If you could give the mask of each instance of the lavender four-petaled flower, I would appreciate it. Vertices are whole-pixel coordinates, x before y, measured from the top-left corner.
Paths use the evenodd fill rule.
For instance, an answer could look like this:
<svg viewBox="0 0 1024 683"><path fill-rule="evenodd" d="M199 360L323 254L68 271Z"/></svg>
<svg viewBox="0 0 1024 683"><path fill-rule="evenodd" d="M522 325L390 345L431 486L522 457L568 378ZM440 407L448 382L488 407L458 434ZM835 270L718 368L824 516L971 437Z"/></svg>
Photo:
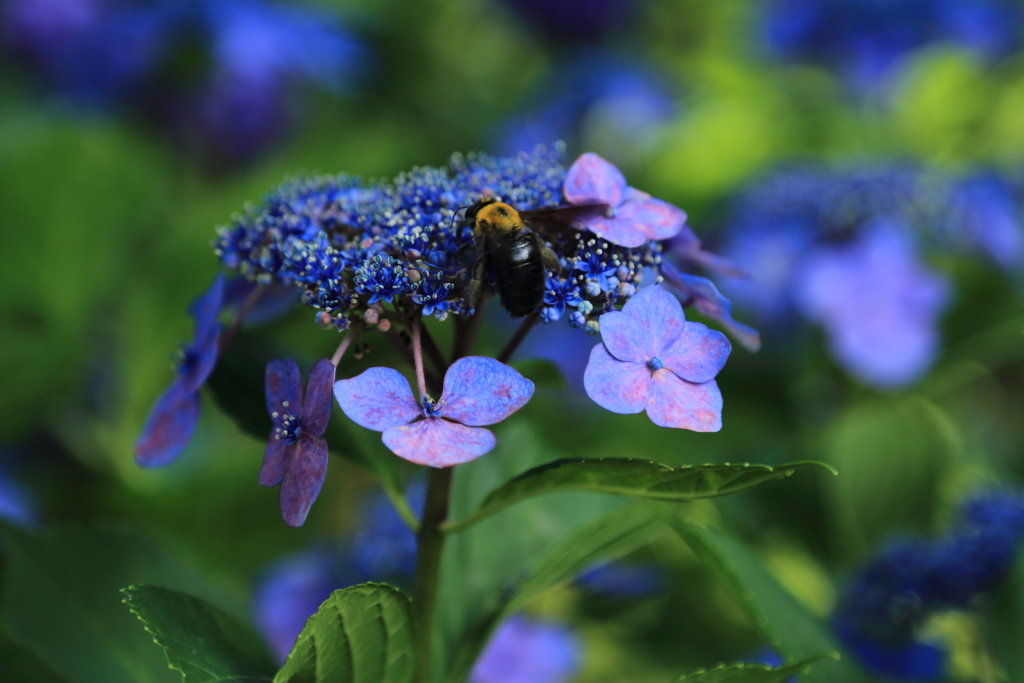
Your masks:
<svg viewBox="0 0 1024 683"><path fill-rule="evenodd" d="M659 199L652 198L649 194L628 186L622 172L597 154L588 152L580 156L568 170L563 187L563 194L569 203L576 205L607 203L609 207L607 214L583 218L578 223L611 243L627 247L639 247L649 240L662 240L674 237L683 229L688 217L683 210Z"/></svg>
<svg viewBox="0 0 1024 683"><path fill-rule="evenodd" d="M322 436L327 427L332 409L331 392L335 377L336 368L329 359L320 359L311 369L303 396L301 384L301 372L293 359L271 360L267 365L265 392L267 409L275 425L269 436L259 477L260 485L271 487L280 484L279 500L282 517L287 525L292 527L301 526L320 491L326 475L328 452L326 440Z"/></svg>
<svg viewBox="0 0 1024 683"><path fill-rule="evenodd" d="M732 347L724 335L701 324L686 321L680 301L659 286L651 286L640 290L620 311L605 313L599 320L603 343L593 348L584 376L585 391L594 401L612 412L630 414L645 410L653 422L659 426L681 428L704 432L717 431L721 428L722 397L714 378L725 364Z"/></svg>
<svg viewBox="0 0 1024 683"><path fill-rule="evenodd" d="M441 398L436 402L425 396L416 402L408 381L396 370L384 367L374 367L353 378L336 382L334 392L340 407L351 420L368 429L383 432L382 441L394 453L411 462L432 467L446 467L470 461L492 450L497 442L491 430L481 428L502 421L528 402L534 391L534 384L512 368L492 358L469 356L458 360L446 371Z"/></svg>
<svg viewBox="0 0 1024 683"><path fill-rule="evenodd" d="M191 344L183 349L177 365L177 376L172 384L160 397L151 409L141 434L134 447L135 461L142 467L153 468L169 465L181 454L191 437L198 421L200 403L199 390L212 372L217 359L220 325L217 320L224 298L225 284L223 274L218 274L210 288L194 301L188 310L194 318L194 335Z"/></svg>

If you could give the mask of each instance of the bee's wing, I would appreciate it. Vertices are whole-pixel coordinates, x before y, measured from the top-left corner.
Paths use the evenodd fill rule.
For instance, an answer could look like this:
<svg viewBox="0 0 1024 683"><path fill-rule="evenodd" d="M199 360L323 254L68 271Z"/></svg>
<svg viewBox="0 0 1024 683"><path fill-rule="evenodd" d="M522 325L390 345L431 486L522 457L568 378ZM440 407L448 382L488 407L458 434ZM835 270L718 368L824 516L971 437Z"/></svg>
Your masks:
<svg viewBox="0 0 1024 683"><path fill-rule="evenodd" d="M595 204L559 206L555 207L547 207L535 210L520 211L519 214L525 225L538 232L546 233L571 230L577 221L606 214L610 205L603 203Z"/></svg>

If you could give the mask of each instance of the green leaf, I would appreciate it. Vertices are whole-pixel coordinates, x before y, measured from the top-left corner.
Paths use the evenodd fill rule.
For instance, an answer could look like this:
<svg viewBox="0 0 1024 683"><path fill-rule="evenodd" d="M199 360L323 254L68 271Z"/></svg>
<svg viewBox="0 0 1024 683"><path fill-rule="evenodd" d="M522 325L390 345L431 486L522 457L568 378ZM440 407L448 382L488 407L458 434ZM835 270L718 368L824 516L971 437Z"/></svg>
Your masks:
<svg viewBox="0 0 1024 683"><path fill-rule="evenodd" d="M165 650L169 667L181 672L188 683L216 683L222 681L237 683L272 680L277 668L260 637L248 626L202 600L178 591L152 586L132 586L121 590L127 596L123 601L143 623L155 642Z"/></svg>
<svg viewBox="0 0 1024 683"><path fill-rule="evenodd" d="M1006 680L1013 681L1024 680L1024 648L1020 647L1021 634L1024 633L1024 554L1018 557L1012 574L1003 581L988 605L985 622L988 638L994 648L997 661L1006 672Z"/></svg>
<svg viewBox="0 0 1024 683"><path fill-rule="evenodd" d="M837 654L820 654L789 664L775 668L761 664L741 663L721 664L709 670L699 670L678 679L677 683L783 683L792 677L801 674L814 662L824 659L839 659Z"/></svg>
<svg viewBox="0 0 1024 683"><path fill-rule="evenodd" d="M268 361L292 356L289 351L258 334L242 332L237 335L228 349L219 359L214 371L206 383L218 405L242 430L264 442L273 426L265 408L265 369ZM392 498L402 497L403 489L399 459L384 448L376 434L367 430L353 431L353 426L336 406L324 436L331 451L345 458L374 476ZM309 368L301 365L305 375Z"/></svg>
<svg viewBox="0 0 1024 683"><path fill-rule="evenodd" d="M467 531L446 538L441 569L438 622L434 625L438 635L433 660L433 681L455 681L485 641L489 631L508 609L508 605L533 577L548 573L549 559L563 548L586 540L595 521L617 509L627 507L621 498L568 491L559 495L535 498L491 516ZM451 495L451 514L456 519L467 516L478 507L487 493L523 470L559 458L561 454L548 448L536 431L525 421L517 420L496 425L498 445L492 453L455 469ZM613 559L639 546L610 547L602 558ZM650 542L640 532L635 535L638 544ZM533 585L539 589L543 585L538 577ZM556 579L565 573L550 571Z"/></svg>
<svg viewBox="0 0 1024 683"><path fill-rule="evenodd" d="M413 646L409 599L400 591L388 585L367 583L335 591L306 623L284 665L274 678L274 683L410 683L413 671Z"/></svg>
<svg viewBox="0 0 1024 683"><path fill-rule="evenodd" d="M957 427L945 410L927 399L911 395L898 400L880 399L859 405L843 413L827 430L823 451L824 459L839 470L843 475L827 482L825 501L832 508L833 534L848 558L861 558L876 547L881 537L895 529L930 530L940 492L944 471L961 450L961 440Z"/></svg>
<svg viewBox="0 0 1024 683"><path fill-rule="evenodd" d="M265 398L265 368L268 361L277 358L283 358L289 355L287 351L257 334L240 332L220 357L206 384L220 408L245 432L262 441L266 440L273 426L266 409Z"/></svg>
<svg viewBox="0 0 1024 683"><path fill-rule="evenodd" d="M456 681L465 680L492 632L503 619L520 609L532 598L548 590L570 582L585 569L599 561L620 557L653 543L667 531L663 523L641 504L617 508L599 517L548 551L535 562L532 572L517 584L511 585L495 609L488 613L480 616L475 628L466 633L458 648L449 680Z"/></svg>
<svg viewBox="0 0 1024 683"><path fill-rule="evenodd" d="M788 477L798 470L816 467L834 471L829 466L814 462L800 462L776 466L741 464L690 465L673 467L645 460L621 458L601 459L562 459L527 471L489 493L473 514L447 526L446 531L450 533L461 531L505 508L532 497L562 491L582 491L681 502L732 495L761 484Z"/></svg>
<svg viewBox="0 0 1024 683"><path fill-rule="evenodd" d="M834 640L827 625L812 615L770 575L751 552L740 542L717 530L701 527L671 519L673 526L702 562L720 574L728 583L736 595L747 608L754 624L763 639L777 652L787 660L802 660L818 656L823 652L842 652L843 648ZM844 655L836 664L811 671L804 679L810 683L866 683L871 680L853 662L852 658Z"/></svg>
<svg viewBox="0 0 1024 683"><path fill-rule="evenodd" d="M567 384L561 370L556 363L543 359L529 359L512 363L511 366L534 383L536 389L551 390L563 390L567 388Z"/></svg>
<svg viewBox="0 0 1024 683"><path fill-rule="evenodd" d="M145 539L131 535L82 530L68 530L33 535L4 526L4 549L8 558L3 595L5 627L12 638L41 657L69 681L77 683L181 683L181 675L169 669L166 657L122 602L122 587L143 582L199 595L231 613L242 614L242 610L229 606L219 594L205 586L201 580Z"/></svg>

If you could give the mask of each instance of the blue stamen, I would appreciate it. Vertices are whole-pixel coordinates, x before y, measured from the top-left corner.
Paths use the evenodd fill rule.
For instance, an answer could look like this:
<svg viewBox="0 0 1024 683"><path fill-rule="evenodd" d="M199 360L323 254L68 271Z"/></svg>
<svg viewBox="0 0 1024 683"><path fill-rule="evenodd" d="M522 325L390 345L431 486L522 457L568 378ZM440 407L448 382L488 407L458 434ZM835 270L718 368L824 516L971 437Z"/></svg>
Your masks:
<svg viewBox="0 0 1024 683"><path fill-rule="evenodd" d="M663 362L659 357L655 356L649 360L646 364L650 370L655 371L660 370L663 366Z"/></svg>

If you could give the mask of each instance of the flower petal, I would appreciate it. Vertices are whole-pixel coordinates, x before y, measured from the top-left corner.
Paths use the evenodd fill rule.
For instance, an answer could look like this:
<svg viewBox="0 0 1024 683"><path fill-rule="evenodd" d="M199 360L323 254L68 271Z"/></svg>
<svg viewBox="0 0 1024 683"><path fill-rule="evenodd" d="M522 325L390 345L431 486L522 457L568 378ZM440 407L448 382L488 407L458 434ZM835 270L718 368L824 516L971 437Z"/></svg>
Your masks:
<svg viewBox="0 0 1024 683"><path fill-rule="evenodd" d="M337 381L334 385L334 393L339 405L349 419L366 428L376 431L381 431L407 424L422 414L422 409L415 399L408 381L396 370L384 367L373 367L354 378Z"/></svg>
<svg viewBox="0 0 1024 683"><path fill-rule="evenodd" d="M600 217L585 218L578 220L578 224L611 243L621 246L632 248L641 246L649 240L647 233L640 229L637 222L630 218L624 219L616 218Z"/></svg>
<svg viewBox="0 0 1024 683"><path fill-rule="evenodd" d="M265 397L268 414L272 416L276 412L287 411L297 415L301 414L302 404L301 373L295 361L289 358L272 360L267 363L265 374Z"/></svg>
<svg viewBox="0 0 1024 683"><path fill-rule="evenodd" d="M585 204L595 202L604 202L616 207L622 202L627 186L624 176L616 167L595 153L589 152L580 156L568 170L563 187L563 192L567 201L573 204Z"/></svg>
<svg viewBox="0 0 1024 683"><path fill-rule="evenodd" d="M469 355L458 360L447 371L440 403L444 402L443 417L471 426L491 425L502 421L527 403L534 393L534 384L511 367L492 358Z"/></svg>
<svg viewBox="0 0 1024 683"><path fill-rule="evenodd" d="M722 397L716 382L711 381L700 384L687 382L668 370L662 369L655 372L650 383L650 394L647 406L647 414L656 425L664 427L681 428L701 432L718 432L721 428Z"/></svg>
<svg viewBox="0 0 1024 683"><path fill-rule="evenodd" d="M209 335L210 330L214 325L223 304L225 289L225 279L223 273L218 273L210 287L192 302L188 309L194 320L194 343L198 344L203 342Z"/></svg>
<svg viewBox="0 0 1024 683"><path fill-rule="evenodd" d="M327 427L332 409L332 391L335 379L336 368L329 359L321 359L316 362L311 370L308 378L300 423L303 430L316 436L322 436Z"/></svg>
<svg viewBox="0 0 1024 683"><path fill-rule="evenodd" d="M731 351L731 345L725 335L718 331L711 330L701 323L686 322L681 336L666 350L660 355L663 365L684 380L695 383L707 382L715 378L724 366Z"/></svg>
<svg viewBox="0 0 1024 683"><path fill-rule="evenodd" d="M382 440L387 447L398 456L417 464L433 467L447 467L471 461L492 450L496 444L496 438L490 430L478 427L470 427L437 418L428 418L421 421L388 429L382 434Z"/></svg>
<svg viewBox="0 0 1024 683"><path fill-rule="evenodd" d="M649 348L657 356L666 351L682 333L686 322L682 306L676 297L657 284L640 289L623 307L622 312L638 321L643 331L644 348Z"/></svg>
<svg viewBox="0 0 1024 683"><path fill-rule="evenodd" d="M619 311L611 311L600 316L599 322L601 337L608 352L618 360L643 364L650 360L657 355L658 349L653 344L653 340L638 319Z"/></svg>
<svg viewBox="0 0 1024 683"><path fill-rule="evenodd" d="M301 289L294 285L282 285L278 284L260 285L245 277L233 277L226 282L224 299L222 310L237 312L256 288L261 287L261 292L253 305L245 312L244 323L246 327L266 324L286 314L297 306Z"/></svg>
<svg viewBox="0 0 1024 683"><path fill-rule="evenodd" d="M760 333L755 329L732 319L732 304L727 298L721 295L713 283L708 279L688 274L678 270L667 261L663 261L661 271L666 278L666 282L679 292L686 305L692 305L702 314L720 323L739 343L752 352L757 352L761 346Z"/></svg>
<svg viewBox="0 0 1024 683"><path fill-rule="evenodd" d="M268 439L259 475L259 485L272 488L280 483L289 461L293 445L274 437L273 429Z"/></svg>
<svg viewBox="0 0 1024 683"><path fill-rule="evenodd" d="M649 238L653 240L662 240L674 237L683 229L687 220L687 214L681 209L667 202L657 199L650 198L637 201L627 201L617 209L615 219L622 221L629 221Z"/></svg>
<svg viewBox="0 0 1024 683"><path fill-rule="evenodd" d="M282 518L289 527L297 527L302 525L313 503L321 490L327 472L328 452L327 442L323 438L303 433L293 447L291 456L283 476L279 493L279 502Z"/></svg>
<svg viewBox="0 0 1024 683"><path fill-rule="evenodd" d="M612 412L623 414L630 414L642 412L648 403L648 398L651 373L644 364L619 361L610 355L603 344L598 344L591 351L590 360L584 373L584 387L589 397L604 408Z"/></svg>
<svg viewBox="0 0 1024 683"><path fill-rule="evenodd" d="M219 351L218 344L220 328L220 323L215 321L213 325L208 329L206 338L192 346L191 352L195 355L195 361L191 366L188 373L180 375L184 390L192 392L197 391L211 374L215 366Z"/></svg>
<svg viewBox="0 0 1024 683"><path fill-rule="evenodd" d="M165 466L174 461L181 453L192 436L199 417L199 397L196 392L184 390L181 380L176 380L161 396L154 405L147 419L142 432L134 447L135 461L142 467L153 468Z"/></svg>

